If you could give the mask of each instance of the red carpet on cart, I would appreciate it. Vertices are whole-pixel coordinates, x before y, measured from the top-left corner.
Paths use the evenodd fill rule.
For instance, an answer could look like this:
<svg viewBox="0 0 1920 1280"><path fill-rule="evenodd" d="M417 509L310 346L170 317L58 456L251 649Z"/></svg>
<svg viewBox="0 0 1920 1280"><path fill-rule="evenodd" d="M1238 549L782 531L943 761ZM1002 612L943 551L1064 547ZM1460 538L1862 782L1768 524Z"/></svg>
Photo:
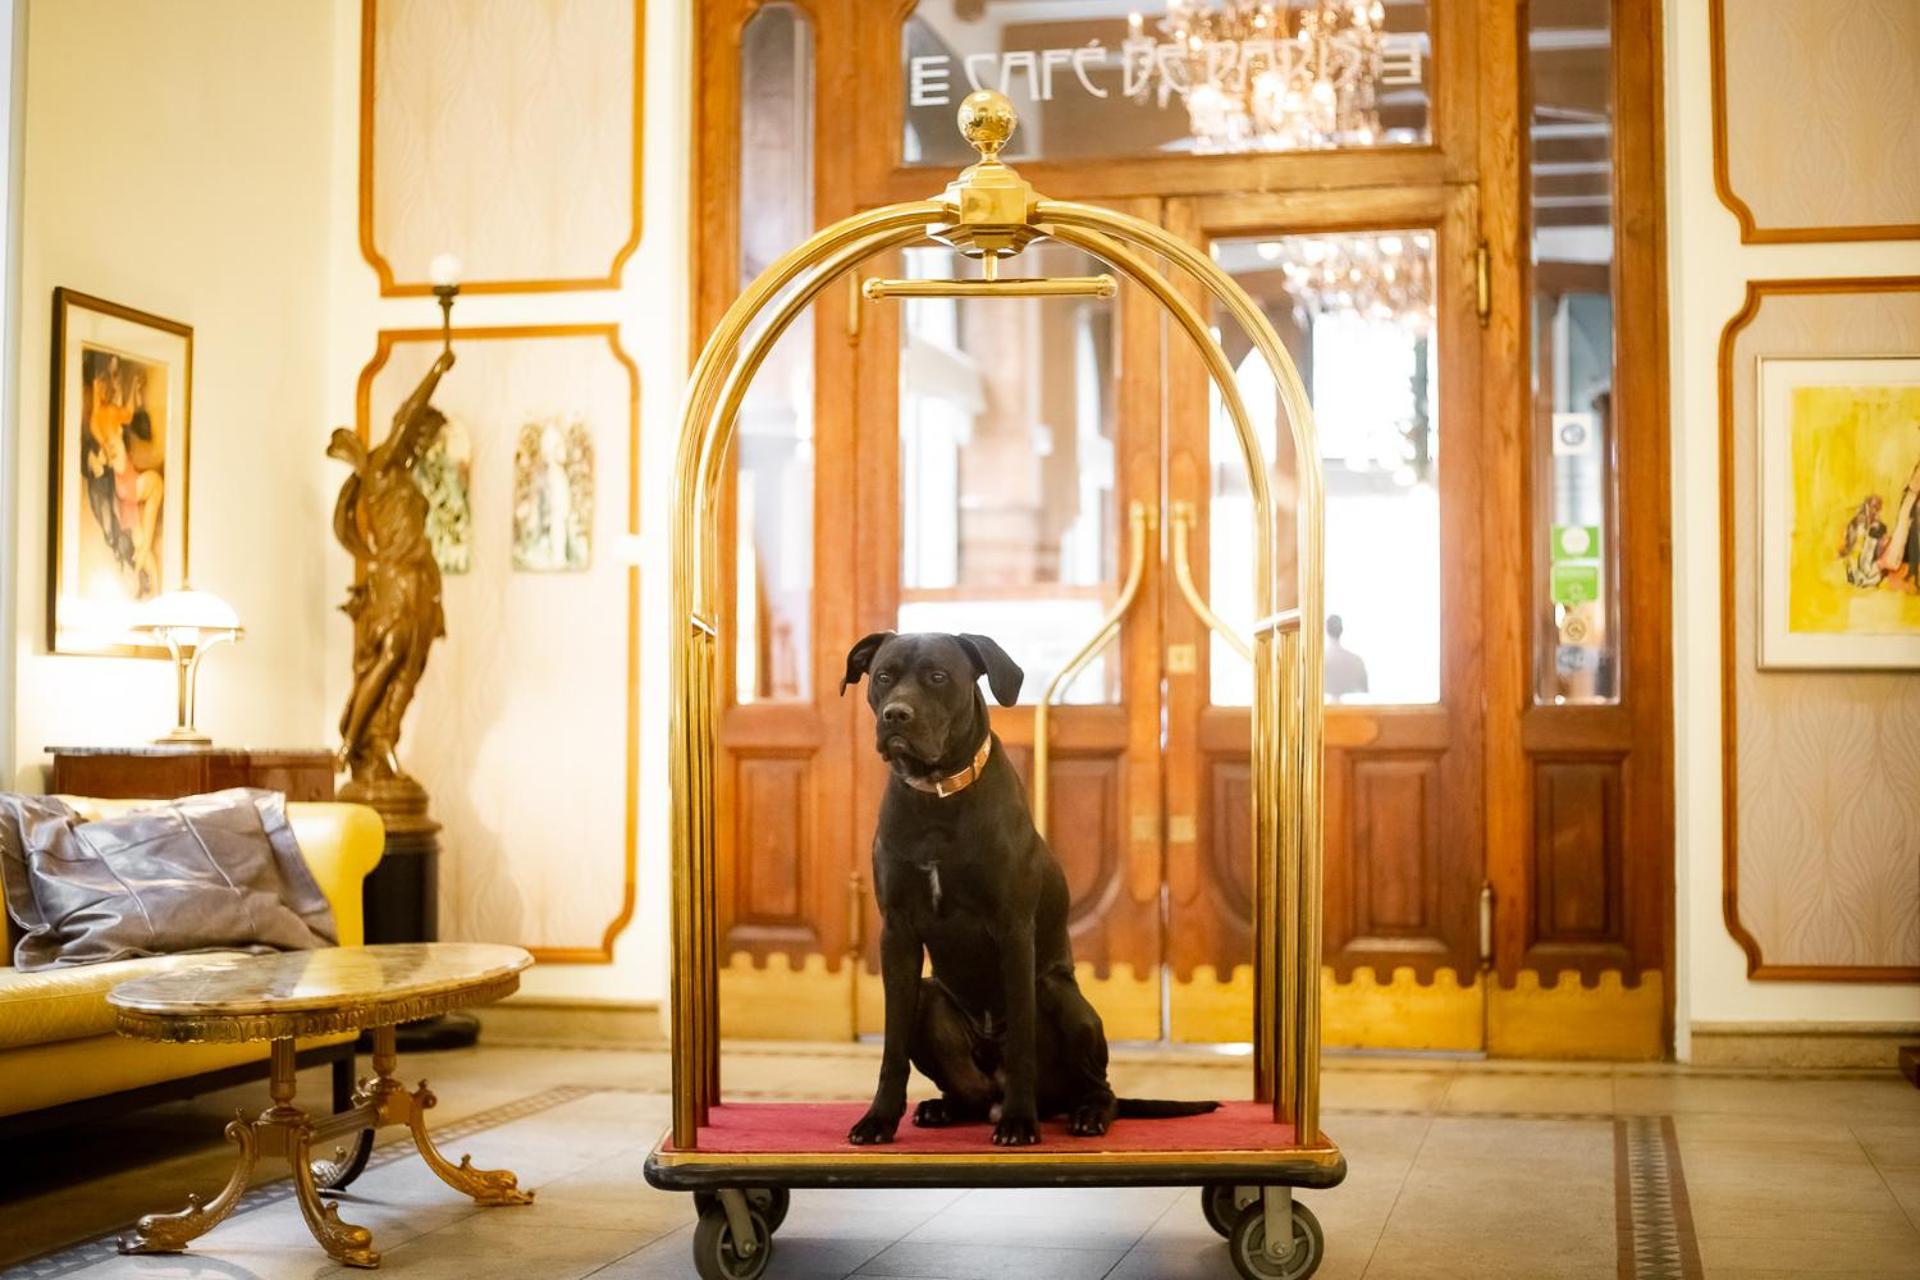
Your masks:
<svg viewBox="0 0 1920 1280"><path fill-rule="evenodd" d="M990 1143L991 1125L982 1123L931 1130L913 1127L910 1116L902 1121L893 1144L872 1150L931 1155L1000 1152L1008 1155L1101 1152L1264 1151L1294 1148L1294 1127L1273 1122L1269 1103L1229 1102L1211 1114L1181 1118L1119 1120L1105 1137L1094 1139L1070 1136L1062 1119L1042 1122L1042 1142L1034 1147L1000 1148ZM866 1112L865 1102L772 1102L723 1104L711 1109L709 1123L699 1130L698 1149L707 1153L813 1153L864 1150L847 1142L848 1129Z"/></svg>

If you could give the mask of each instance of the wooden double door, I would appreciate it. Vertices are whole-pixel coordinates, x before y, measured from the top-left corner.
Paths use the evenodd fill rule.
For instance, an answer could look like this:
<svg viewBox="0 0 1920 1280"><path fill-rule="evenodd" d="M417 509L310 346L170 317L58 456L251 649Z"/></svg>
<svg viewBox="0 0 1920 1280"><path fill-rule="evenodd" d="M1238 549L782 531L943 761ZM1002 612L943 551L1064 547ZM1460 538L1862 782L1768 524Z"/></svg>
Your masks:
<svg viewBox="0 0 1920 1280"><path fill-rule="evenodd" d="M1070 927L1081 979L1116 1040L1228 1043L1251 1038L1250 668L1251 528L1243 463L1196 355L1143 291L1126 284L1115 299L850 300L833 339L854 392L838 461L816 437L813 579L816 645L808 700L752 699L729 709L721 734L733 761L720 794L733 822L728 1015L739 1032L877 1033L881 1008L866 855L884 776L860 698L836 693L843 652L870 629L991 633L1028 671L1020 705L993 709L995 727L1043 808L1042 824L1072 888ZM1437 189L1369 196L1366 227L1438 286L1425 315L1352 324L1296 313L1282 268L1357 209L1351 197L1107 201L1208 247L1263 304L1312 384L1377 378L1360 418L1417 433L1398 476L1376 466L1363 438L1331 485L1329 539L1336 562L1364 567L1329 584L1342 624L1328 734L1329 946L1352 963L1452 971L1468 1001L1479 1000L1483 687L1475 580L1440 568L1480 558L1473 193ZM1276 392L1230 323L1221 332L1271 459L1291 449ZM778 636L777 610L740 589L739 539L754 538L752 581L778 540L736 524L735 608L758 614L750 633ZM870 265L870 274L953 275L970 270L946 249L919 249ZM1026 273L1089 274L1102 266L1063 245L1029 249ZM1069 682L1054 679L1117 610L1118 632ZM791 667L799 655L767 640L734 656L738 666ZM1035 786L1037 703L1048 698L1047 784ZM1479 1008L1449 1012L1462 1029L1452 1048L1480 1047ZM1290 511L1290 460L1274 468ZM1329 1018L1342 1026L1338 984Z"/></svg>
<svg viewBox="0 0 1920 1280"><path fill-rule="evenodd" d="M1657 85L1645 0L1445 0L1388 7L1431 51L1420 103L1382 110L1399 145L1274 155L1180 153L1180 142L1088 124L1118 98L1074 99L1063 80L1029 103L1041 155L1020 170L1051 198L1092 200L1150 220L1212 254L1262 305L1310 386L1327 484L1328 677L1323 1025L1328 1045L1555 1056L1659 1056L1666 1047L1671 826L1663 518L1665 451L1658 326L1612 319L1656 314L1661 257L1651 104ZM1125 284L1115 299L862 299L864 275L948 276L977 270L937 247L875 260L828 293L779 345L742 410L725 527L719 814L723 1029L736 1036L840 1039L881 1030L869 846L884 779L862 697L839 691L846 649L871 630L991 633L1028 672L1020 705L993 709L994 726L1034 790L1036 704L1109 613L1123 606L1115 640L1052 694L1043 824L1073 890L1071 929L1082 981L1116 1040L1223 1043L1251 1036L1249 672L1237 649L1252 625L1246 477L1196 356L1142 292ZM1129 18L1117 8L1056 31L1047 4L861 6L842 0L727 0L700 8L696 327L702 333L775 255L854 209L926 195L945 181L951 108L915 105L941 75L1011 75L1021 49L1122 41ZM1280 501L1294 493L1283 416L1242 334L1215 319L1274 466ZM1101 268L1066 246L1039 245L1015 266L1020 274L1084 274ZM1139 143L1150 157L1102 162L1097 148Z"/></svg>

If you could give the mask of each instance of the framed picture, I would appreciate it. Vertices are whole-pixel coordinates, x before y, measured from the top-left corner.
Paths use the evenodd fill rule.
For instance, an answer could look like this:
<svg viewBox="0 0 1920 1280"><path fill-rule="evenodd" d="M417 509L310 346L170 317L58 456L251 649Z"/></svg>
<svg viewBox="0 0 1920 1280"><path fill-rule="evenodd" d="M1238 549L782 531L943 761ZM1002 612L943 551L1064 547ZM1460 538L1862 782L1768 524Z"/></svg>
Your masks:
<svg viewBox="0 0 1920 1280"><path fill-rule="evenodd" d="M1760 504L1760 666L1771 668L1920 668L1920 356L1849 358L1761 358L1757 361Z"/></svg>
<svg viewBox="0 0 1920 1280"><path fill-rule="evenodd" d="M53 313L47 641L52 653L165 656L165 649L135 644L127 629L139 603L185 584L187 575L192 331L188 326L65 289L55 289Z"/></svg>
<svg viewBox="0 0 1920 1280"><path fill-rule="evenodd" d="M594 457L591 432L584 420L551 418L521 426L514 461L513 514L513 569L523 572L587 572L591 567L594 490Z"/></svg>

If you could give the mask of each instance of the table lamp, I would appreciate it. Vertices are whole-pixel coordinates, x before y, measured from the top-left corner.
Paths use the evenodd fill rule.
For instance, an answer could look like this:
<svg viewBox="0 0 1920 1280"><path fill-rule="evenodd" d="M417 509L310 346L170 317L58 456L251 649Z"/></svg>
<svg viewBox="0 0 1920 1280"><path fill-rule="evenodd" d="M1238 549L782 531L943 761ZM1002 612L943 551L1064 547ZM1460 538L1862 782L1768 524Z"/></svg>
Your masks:
<svg viewBox="0 0 1920 1280"><path fill-rule="evenodd" d="M199 663L208 650L221 642L238 640L244 634L233 608L214 594L183 587L152 599L139 607L132 630L164 642L176 665L178 686L177 726L169 733L154 740L159 743L206 744L212 740L195 727L196 682Z"/></svg>

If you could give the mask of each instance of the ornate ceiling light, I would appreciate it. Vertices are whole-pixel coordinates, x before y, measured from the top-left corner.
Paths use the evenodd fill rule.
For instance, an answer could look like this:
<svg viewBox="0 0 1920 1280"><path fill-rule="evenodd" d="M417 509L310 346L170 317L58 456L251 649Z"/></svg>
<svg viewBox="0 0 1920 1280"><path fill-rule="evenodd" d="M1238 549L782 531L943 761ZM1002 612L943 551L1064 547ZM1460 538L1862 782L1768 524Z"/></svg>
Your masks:
<svg viewBox="0 0 1920 1280"><path fill-rule="evenodd" d="M1395 323L1421 336L1430 332L1435 314L1430 232L1411 231L1395 233L1323 234L1262 241L1256 249L1260 257L1279 266L1297 311L1309 315L1352 313L1377 321Z"/></svg>
<svg viewBox="0 0 1920 1280"><path fill-rule="evenodd" d="M1284 0L1169 0L1167 15L1156 25L1164 43L1142 34L1143 18L1133 14L1129 54L1144 54L1160 73L1162 92L1183 92L1197 149L1204 152L1273 151L1372 146L1382 138L1377 92L1383 73L1384 9L1381 0L1306 0L1296 9ZM1136 94L1146 93L1150 77L1135 80Z"/></svg>

